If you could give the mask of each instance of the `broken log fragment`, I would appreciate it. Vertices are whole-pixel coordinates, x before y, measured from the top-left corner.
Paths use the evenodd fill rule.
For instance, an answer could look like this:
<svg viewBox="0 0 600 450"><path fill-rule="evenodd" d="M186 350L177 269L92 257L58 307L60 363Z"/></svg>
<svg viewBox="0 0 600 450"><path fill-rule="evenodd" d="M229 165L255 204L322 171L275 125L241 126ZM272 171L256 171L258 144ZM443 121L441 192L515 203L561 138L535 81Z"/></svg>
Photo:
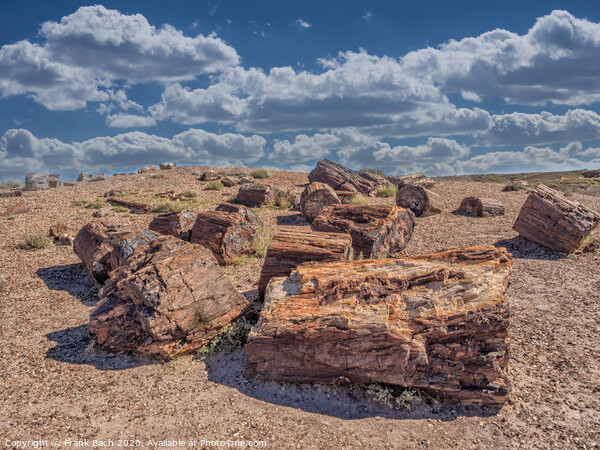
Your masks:
<svg viewBox="0 0 600 450"><path fill-rule="evenodd" d="M220 332L222 328L240 315L248 305L248 301L236 291L233 285L227 278L208 249L170 236L162 236L134 253L127 262L114 272L114 276L99 293L100 301L90 314L90 332L101 348L113 352L133 352L164 360L180 355L196 352Z"/></svg>
<svg viewBox="0 0 600 450"><path fill-rule="evenodd" d="M585 171L582 175L587 178L591 178L600 177L600 170L587 170L589 171Z"/></svg>
<svg viewBox="0 0 600 450"><path fill-rule="evenodd" d="M364 176L357 171L348 168L342 165L326 159L318 162L315 168L309 173L308 178L310 182L321 182L327 184L335 190L349 191L369 195L374 192L380 187L390 183L385 179L375 174L366 171Z"/></svg>
<svg viewBox="0 0 600 450"><path fill-rule="evenodd" d="M349 233L352 238L352 245L356 256L362 254L365 258L378 257L392 257L404 249L411 238L414 228L414 215L410 210L398 207L351 205L342 204L328 206L323 211L314 221L310 227L315 231L328 232Z"/></svg>
<svg viewBox="0 0 600 450"><path fill-rule="evenodd" d="M109 198L108 201L113 204L119 205L128 208L134 212L145 213L149 212L153 209L154 205L138 202L129 201L117 198Z"/></svg>
<svg viewBox="0 0 600 450"><path fill-rule="evenodd" d="M334 204L340 204L342 203L333 189L327 184L319 182L311 182L302 193L300 199L299 206L303 217L311 223L322 212L325 207Z"/></svg>
<svg viewBox="0 0 600 450"><path fill-rule="evenodd" d="M397 191L396 200L396 204L401 207L408 208L418 217L425 217L441 213L442 209L439 205L439 196L421 186L413 185L407 185Z"/></svg>
<svg viewBox="0 0 600 450"><path fill-rule="evenodd" d="M188 241L190 240L190 234L198 214L192 211L181 211L179 212L173 212L159 215L152 220L149 225L149 229L163 235L170 235Z"/></svg>
<svg viewBox="0 0 600 450"><path fill-rule="evenodd" d="M321 262L300 265L290 276L273 278L267 288L264 306L259 321L250 333L246 347L247 373L258 378L280 381L329 383L343 377L353 383L384 383L419 389L437 397L464 404L499 406L508 399L510 391L507 375L509 308L505 295L513 257L503 249L487 246L479 246L403 259Z"/></svg>
<svg viewBox="0 0 600 450"><path fill-rule="evenodd" d="M462 201L458 209L469 215L478 217L499 216L505 214L505 209L501 202L497 200L488 198L466 197Z"/></svg>
<svg viewBox="0 0 600 450"><path fill-rule="evenodd" d="M15 190L0 191L0 198L23 197L23 190L19 189L13 189Z"/></svg>
<svg viewBox="0 0 600 450"><path fill-rule="evenodd" d="M259 206L273 201L279 193L279 189L273 185L263 185L254 183L252 184L244 184L240 186L236 200L239 203L248 206Z"/></svg>
<svg viewBox="0 0 600 450"><path fill-rule="evenodd" d="M342 204L351 204L353 199L353 197L358 193L351 191L344 191L336 190L335 192Z"/></svg>
<svg viewBox="0 0 600 450"><path fill-rule="evenodd" d="M258 234L255 222L248 221L242 213L233 213L222 211L206 211L208 212L199 213L191 232L190 237L190 242L203 245L212 251L220 264L230 264L237 258L243 255L251 255L254 251L254 243Z"/></svg>
<svg viewBox="0 0 600 450"><path fill-rule="evenodd" d="M346 233L320 232L299 229L295 227L284 227L271 239L258 283L259 297L263 297L267 285L271 278L278 276L287 276L301 263L312 261L325 261L348 260L353 259L352 241L350 235Z"/></svg>
<svg viewBox="0 0 600 450"><path fill-rule="evenodd" d="M4 211L0 213L0 216L10 216L18 214L22 214L31 211L32 207L30 203L23 201L5 209Z"/></svg>
<svg viewBox="0 0 600 450"><path fill-rule="evenodd" d="M588 236L598 225L600 221L600 215L596 212L587 208L576 201L567 198L558 192L540 183L537 188L530 193L522 207L518 217L513 226L514 230L522 236L529 240L557 251L569 254L578 248L584 238Z"/></svg>
<svg viewBox="0 0 600 450"><path fill-rule="evenodd" d="M215 209L217 211L221 211L225 212L234 213L240 215L254 227L258 230L264 228L264 225L262 221L259 217L256 211L251 208L247 207L243 205L235 204L225 202L218 205Z"/></svg>

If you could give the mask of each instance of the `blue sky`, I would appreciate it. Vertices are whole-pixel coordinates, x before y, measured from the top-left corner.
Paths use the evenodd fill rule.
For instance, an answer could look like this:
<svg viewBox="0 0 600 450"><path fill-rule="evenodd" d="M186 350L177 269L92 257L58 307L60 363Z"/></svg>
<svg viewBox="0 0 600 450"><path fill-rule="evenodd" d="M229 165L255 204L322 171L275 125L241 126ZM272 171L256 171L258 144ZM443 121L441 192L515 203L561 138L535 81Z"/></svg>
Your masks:
<svg viewBox="0 0 600 450"><path fill-rule="evenodd" d="M375 167L394 175L419 171L433 175L558 170L600 167L600 3L587 1L489 2L474 1L368 2L355 1L299 2L229 0L161 2L3 2L0 6L0 178L20 178L28 171L58 172L68 179L81 171L113 173L170 160L180 164L261 166L309 170L321 158L330 158L355 168Z"/></svg>

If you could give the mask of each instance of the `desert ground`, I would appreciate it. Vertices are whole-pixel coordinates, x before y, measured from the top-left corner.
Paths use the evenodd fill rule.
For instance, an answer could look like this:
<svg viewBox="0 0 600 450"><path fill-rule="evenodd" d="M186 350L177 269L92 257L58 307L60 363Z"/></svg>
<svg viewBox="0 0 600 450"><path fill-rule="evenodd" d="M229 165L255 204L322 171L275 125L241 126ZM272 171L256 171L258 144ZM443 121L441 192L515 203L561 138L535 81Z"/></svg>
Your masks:
<svg viewBox="0 0 600 450"><path fill-rule="evenodd" d="M403 254L408 256L462 246L489 244L507 247L514 255L513 275L506 295L511 306L509 375L512 383L512 398L499 410L455 406L419 395L402 408L391 408L371 396L365 386L308 385L269 382L244 378L244 349L205 358L186 356L167 363L104 352L95 347L89 332L89 311L97 302L97 288L70 246L50 245L38 251L23 248L23 235L63 222L74 233L90 220L96 210L85 207L111 189L122 189L130 200L161 202L154 194L171 190L198 192L189 206L197 211L208 210L236 195L238 186L211 191L197 177L207 168L184 167L162 172L163 178L145 174L111 177L99 182L80 182L73 186L26 193L24 199L34 205L29 213L0 218L0 436L4 446L11 447L8 441L46 439L65 447L65 439L138 440L147 449L151 440L196 440L201 448L200 440L266 441L266 448L600 448L600 252L561 255L520 238L511 228L528 192L502 192L502 183L444 179L432 189L441 196L445 208L443 214L418 219L415 231ZM506 206L506 216L477 219L453 213L463 197L472 195L499 199ZM257 282L262 262L261 258L225 268L239 290L251 296ZM258 213L273 234L279 225L307 226L296 211L259 207ZM108 213L104 220L143 230L155 214L132 214L105 206ZM272 177L258 182L301 191L307 180L307 173L271 171ZM571 197L600 212L600 197L577 192ZM1 198L0 211L23 199ZM373 198L373 204L393 204L394 198ZM154 448L174 447L168 442Z"/></svg>

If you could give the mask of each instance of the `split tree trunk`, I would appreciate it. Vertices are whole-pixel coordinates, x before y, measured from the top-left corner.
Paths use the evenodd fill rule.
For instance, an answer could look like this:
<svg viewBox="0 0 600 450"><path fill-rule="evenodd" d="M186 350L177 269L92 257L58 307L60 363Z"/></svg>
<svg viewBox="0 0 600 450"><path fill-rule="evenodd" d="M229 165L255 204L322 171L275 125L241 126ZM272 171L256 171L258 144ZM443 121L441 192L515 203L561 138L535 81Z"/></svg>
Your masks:
<svg viewBox="0 0 600 450"><path fill-rule="evenodd" d="M221 211L208 211L199 214L193 227L191 232L190 239L191 243L199 243L210 249L220 264L229 264L236 258L254 253L254 242L257 236L257 229L254 223L247 220L243 214L233 213Z"/></svg>
<svg viewBox="0 0 600 450"><path fill-rule="evenodd" d="M135 352L162 359L195 352L205 345L221 331L223 327L238 317L248 305L248 301L236 291L233 285L227 278L208 249L170 236L162 236L137 252L122 266L114 272L114 278L99 292L100 301L90 314L90 332L103 349L115 352Z"/></svg>
<svg viewBox="0 0 600 450"><path fill-rule="evenodd" d="M309 173L308 178L310 182L321 182L327 184L335 190L349 191L369 195L385 184L389 184L386 180L381 177L371 174L364 176L357 172L342 165L326 159L318 162L315 168Z"/></svg>
<svg viewBox="0 0 600 450"><path fill-rule="evenodd" d="M323 210L327 206L334 204L340 204L342 203L333 189L327 184L319 182L311 182L302 193L299 204L302 216L310 222L312 222Z"/></svg>
<svg viewBox="0 0 600 450"><path fill-rule="evenodd" d="M353 256L352 241L350 235L345 233L333 233L317 232L299 229L295 227L287 227L281 229L271 240L262 269L258 285L259 295L263 297L267 285L271 277L289 275L300 263L312 261L324 261L351 260Z"/></svg>
<svg viewBox="0 0 600 450"><path fill-rule="evenodd" d="M488 198L466 197L462 201L458 209L469 215L478 217L499 216L505 214L505 209L501 202L497 200Z"/></svg>
<svg viewBox="0 0 600 450"><path fill-rule="evenodd" d="M441 213L442 210L439 204L439 199L437 195L421 186L413 185L407 185L399 190L396 196L396 204L401 207L408 208L418 217L424 217Z"/></svg>
<svg viewBox="0 0 600 450"><path fill-rule="evenodd" d="M159 215L152 220L149 225L149 229L157 232L163 235L170 235L188 241L190 240L190 234L198 214L192 211L183 211L179 212L173 212Z"/></svg>
<svg viewBox="0 0 600 450"><path fill-rule="evenodd" d="M251 184L245 184L240 186L236 201L247 206L259 206L273 201L279 193L279 189L275 186L271 185Z"/></svg>
<svg viewBox="0 0 600 450"><path fill-rule="evenodd" d="M600 221L600 215L596 212L587 208L576 201L568 199L558 192L542 184L529 194L522 207L513 229L525 238L559 252L570 253L577 249L585 237L587 237Z"/></svg>
<svg viewBox="0 0 600 450"><path fill-rule="evenodd" d="M504 250L487 245L453 250L406 259L327 262L300 265L289 277L274 278L268 285L264 306L258 323L250 333L246 347L247 371L251 376L278 381L327 383L342 380L354 383L385 383L421 389L433 395L464 404L500 405L507 400L510 390L507 378L509 307L504 296L511 270L512 256Z"/></svg>
<svg viewBox="0 0 600 450"><path fill-rule="evenodd" d="M362 254L365 258L378 257L392 257L404 249L411 238L414 228L414 215L410 210L398 207L350 205L328 205L310 226L314 231L348 233L350 234L355 255Z"/></svg>

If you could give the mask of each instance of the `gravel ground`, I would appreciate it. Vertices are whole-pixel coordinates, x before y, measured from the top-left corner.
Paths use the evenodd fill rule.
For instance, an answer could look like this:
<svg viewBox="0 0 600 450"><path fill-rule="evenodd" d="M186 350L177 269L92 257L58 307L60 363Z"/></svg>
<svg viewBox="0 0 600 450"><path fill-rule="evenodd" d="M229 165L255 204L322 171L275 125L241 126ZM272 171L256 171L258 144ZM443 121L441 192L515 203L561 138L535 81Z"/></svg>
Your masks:
<svg viewBox="0 0 600 450"><path fill-rule="evenodd" d="M418 220L415 232L404 253L410 255L475 244L504 245L515 254L514 271L507 295L512 309L510 336L512 356L509 366L513 389L512 399L498 411L445 405L424 397L413 401L411 408L393 409L370 399L364 387L286 384L244 379L244 351L213 355L204 360L188 356L163 364L139 358L109 354L96 349L89 335L88 315L96 300L96 288L70 247L53 245L37 251L23 249L23 234L64 222L74 233L90 219L93 210L72 203L79 200L93 201L111 188L123 189L129 199L161 202L153 194L173 190L177 192L193 190L199 193L193 209L207 210L234 196L238 187L206 192L196 176L204 169L188 167L164 172L164 179L138 174L26 194L25 200L33 205L32 212L0 220L0 434L3 446L17 446L6 440L58 440L59 447L69 447L67 440L92 439L136 440L145 448L185 447L172 440L196 440L197 448L208 447L200 440L265 441L270 448L600 448L600 253L588 253L565 257L519 238L511 227L526 196L526 192L502 192L500 184L442 181L434 188L445 204L444 214ZM506 216L496 218L471 218L451 213L467 195L496 198L506 205ZM241 292L255 289L262 259L225 269ZM304 225L295 212L263 208L257 210L272 232L281 224ZM299 191L307 180L304 172L273 172L272 178L260 181ZM108 209L106 220L138 229L146 228L153 215L133 215ZM575 199L600 212L600 198L575 194ZM0 199L0 211L23 199ZM373 203L392 204L393 199L374 199Z"/></svg>

